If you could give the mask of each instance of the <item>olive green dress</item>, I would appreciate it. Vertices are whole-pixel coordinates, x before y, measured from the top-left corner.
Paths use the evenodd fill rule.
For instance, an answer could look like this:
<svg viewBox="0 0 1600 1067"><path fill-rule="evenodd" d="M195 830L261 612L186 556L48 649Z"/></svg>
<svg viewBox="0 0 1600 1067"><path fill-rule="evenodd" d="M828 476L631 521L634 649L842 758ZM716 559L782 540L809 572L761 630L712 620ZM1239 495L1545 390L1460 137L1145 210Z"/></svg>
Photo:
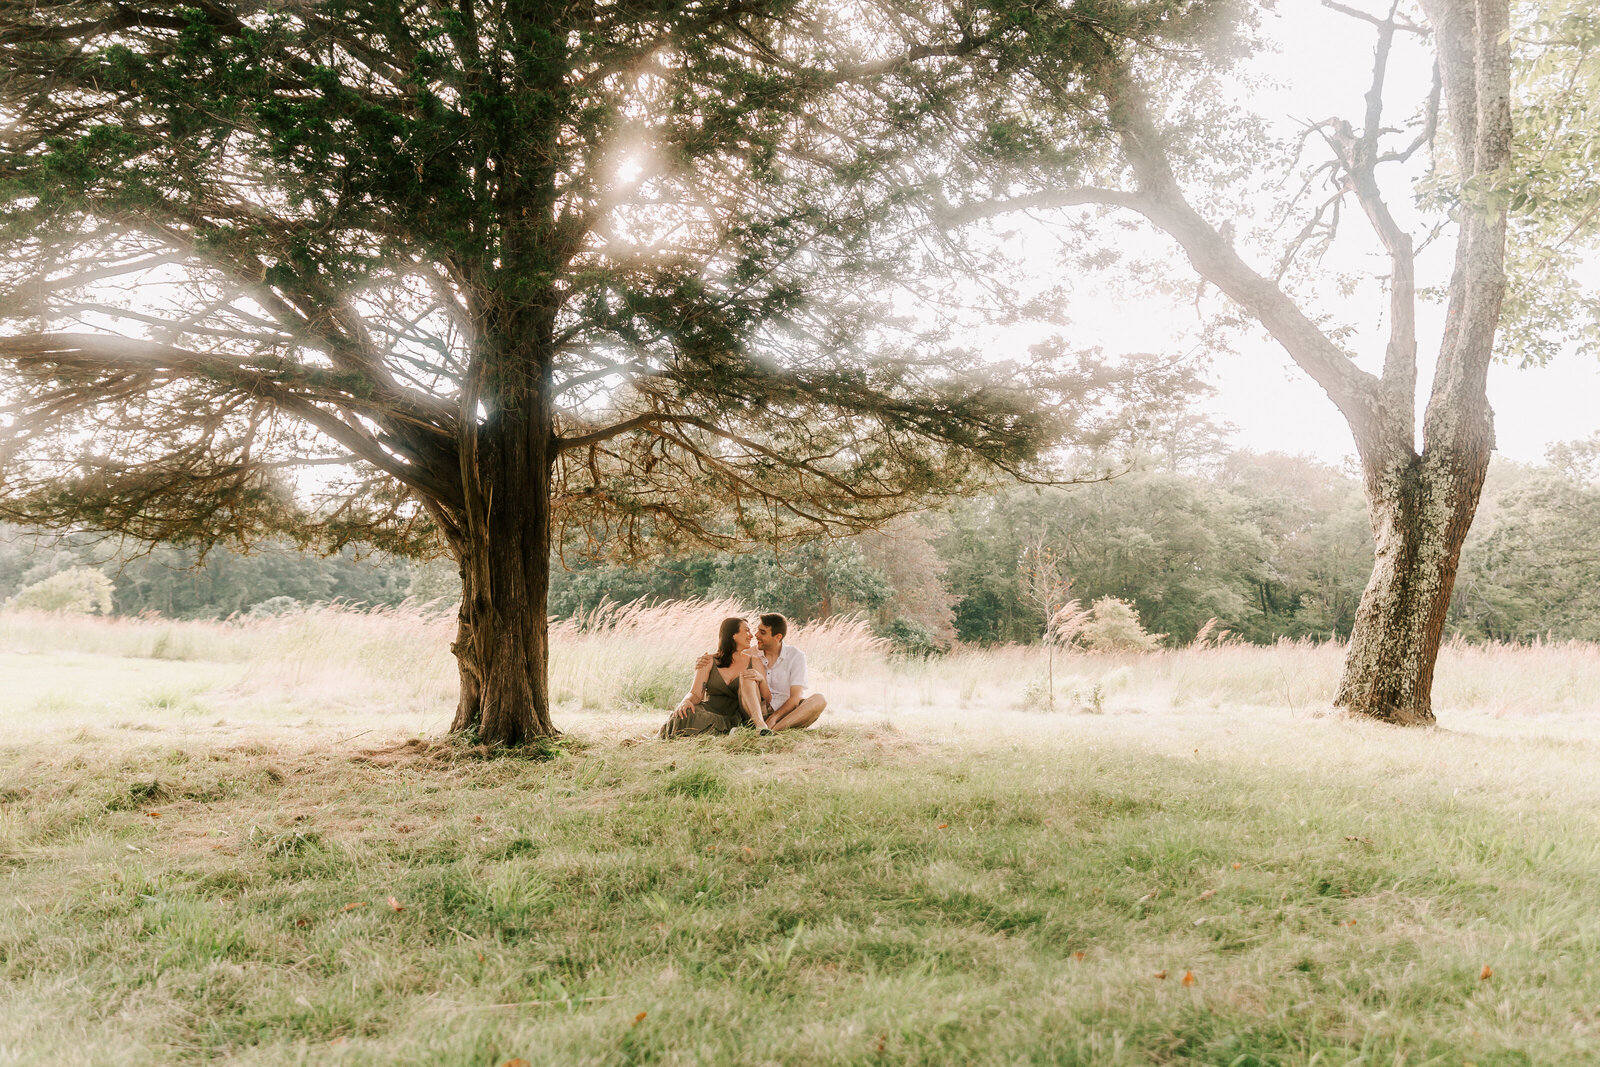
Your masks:
<svg viewBox="0 0 1600 1067"><path fill-rule="evenodd" d="M705 684L703 700L692 708L684 718L670 717L658 733L662 739L708 733L726 734L744 721L745 714L740 704L738 690L739 678L737 674L731 682L724 680L719 670L714 666Z"/></svg>

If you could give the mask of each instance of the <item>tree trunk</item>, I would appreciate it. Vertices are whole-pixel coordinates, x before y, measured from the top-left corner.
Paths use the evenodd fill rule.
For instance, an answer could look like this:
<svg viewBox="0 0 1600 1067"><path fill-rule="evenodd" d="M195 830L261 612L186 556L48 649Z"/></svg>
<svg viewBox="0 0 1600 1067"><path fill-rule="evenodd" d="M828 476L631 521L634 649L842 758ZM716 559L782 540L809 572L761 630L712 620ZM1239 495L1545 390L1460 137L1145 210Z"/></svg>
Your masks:
<svg viewBox="0 0 1600 1067"><path fill-rule="evenodd" d="M1359 604L1335 704L1356 713L1397 725L1432 725L1435 720L1430 701L1433 677L1461 551L1480 497L1492 445L1491 423L1484 404L1481 433L1475 435L1475 447L1442 449L1419 457L1410 449L1395 449L1366 474L1366 492L1376 551L1373 572Z"/></svg>
<svg viewBox="0 0 1600 1067"><path fill-rule="evenodd" d="M555 736L548 701L548 595L550 536L550 471L548 433L542 443L527 426L485 426L487 506L481 523L472 524L455 547L463 584L457 639L451 648L458 660L461 690L451 732L475 730L479 740L492 745L516 745L533 738Z"/></svg>
<svg viewBox="0 0 1600 1067"><path fill-rule="evenodd" d="M509 746L558 734L551 721L548 688L548 612L552 472L556 453L549 393L547 320L517 331L522 339L509 342L488 363L483 382L485 417L463 444L462 470L466 504L449 538L463 580L457 639L451 648L458 660L461 690L451 732L473 731L484 744ZM499 332L500 339L516 336L511 327Z"/></svg>

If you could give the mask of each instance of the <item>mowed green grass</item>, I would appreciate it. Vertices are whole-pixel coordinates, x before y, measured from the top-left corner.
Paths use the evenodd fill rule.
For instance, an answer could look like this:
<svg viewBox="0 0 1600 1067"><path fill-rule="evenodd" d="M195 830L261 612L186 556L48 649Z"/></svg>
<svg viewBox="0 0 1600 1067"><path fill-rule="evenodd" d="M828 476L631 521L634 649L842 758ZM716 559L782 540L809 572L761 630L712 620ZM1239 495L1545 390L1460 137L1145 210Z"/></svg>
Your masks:
<svg viewBox="0 0 1600 1067"><path fill-rule="evenodd" d="M420 741L383 719L241 733L151 714L158 727L31 731L0 749L0 1063L531 1064L1531 1064L1595 1062L1600 1039L1600 747L1590 730L1466 717L1454 731L1408 732L1278 711L1191 710L1097 715L938 710L881 720L841 707L807 735L637 744L655 714L562 715L570 738L551 760L489 759Z"/></svg>

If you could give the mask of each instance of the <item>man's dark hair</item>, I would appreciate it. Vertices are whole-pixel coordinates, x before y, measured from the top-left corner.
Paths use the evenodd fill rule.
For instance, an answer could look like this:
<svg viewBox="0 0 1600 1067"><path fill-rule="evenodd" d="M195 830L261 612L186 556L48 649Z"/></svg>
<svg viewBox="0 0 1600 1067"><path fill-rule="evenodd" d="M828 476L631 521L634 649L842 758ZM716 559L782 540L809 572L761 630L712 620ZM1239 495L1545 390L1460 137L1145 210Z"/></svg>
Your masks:
<svg viewBox="0 0 1600 1067"><path fill-rule="evenodd" d="M771 633L778 636L785 636L788 628L787 621L784 615L776 613L759 615L760 624L766 625Z"/></svg>

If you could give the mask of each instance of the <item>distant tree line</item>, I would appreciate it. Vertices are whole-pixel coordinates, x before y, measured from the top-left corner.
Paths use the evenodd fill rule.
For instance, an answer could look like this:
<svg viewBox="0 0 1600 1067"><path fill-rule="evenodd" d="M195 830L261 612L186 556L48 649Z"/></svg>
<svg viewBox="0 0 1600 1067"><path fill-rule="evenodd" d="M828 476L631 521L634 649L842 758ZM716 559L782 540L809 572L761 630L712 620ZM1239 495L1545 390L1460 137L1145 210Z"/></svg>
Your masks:
<svg viewBox="0 0 1600 1067"><path fill-rule="evenodd" d="M427 566L381 554L359 555L349 548L326 558L281 542L267 542L248 553L217 548L201 556L195 549L163 546L122 552L102 537L76 535L54 538L14 526L0 528L0 598L13 599L53 579L60 588L60 576L88 568L112 581L112 614L135 615L150 612L172 618L221 618L253 612L261 614L307 605L340 601L356 605L392 606L426 590Z"/></svg>
<svg viewBox="0 0 1600 1067"><path fill-rule="evenodd" d="M1359 486L1350 474L1303 457L1233 451L1183 465L1168 451L1135 472L1104 482L1061 488L1016 487L897 523L882 531L788 550L686 555L635 567L585 564L573 553L552 568L551 611L560 618L578 615L609 599L730 597L802 620L858 611L904 651L932 652L953 643L1037 642L1046 620L1027 594L1021 561L1028 549L1047 547L1082 605L1110 596L1133 604L1144 627L1171 644L1188 643L1206 626L1246 642L1347 637L1371 566L1370 536ZM199 619L270 613L325 602L391 607L407 600L449 601L455 593L453 565L344 551L325 558L276 541L245 552L166 548L120 554L99 537L48 538L18 527L0 528L0 598L10 599L72 569L92 569L112 582L112 612ZM1600 439L1556 446L1542 465L1498 461L1491 470L1480 518L1467 544L1449 621L1450 632L1472 639L1527 641L1537 638L1600 640ZM60 589L85 587L56 579Z"/></svg>

